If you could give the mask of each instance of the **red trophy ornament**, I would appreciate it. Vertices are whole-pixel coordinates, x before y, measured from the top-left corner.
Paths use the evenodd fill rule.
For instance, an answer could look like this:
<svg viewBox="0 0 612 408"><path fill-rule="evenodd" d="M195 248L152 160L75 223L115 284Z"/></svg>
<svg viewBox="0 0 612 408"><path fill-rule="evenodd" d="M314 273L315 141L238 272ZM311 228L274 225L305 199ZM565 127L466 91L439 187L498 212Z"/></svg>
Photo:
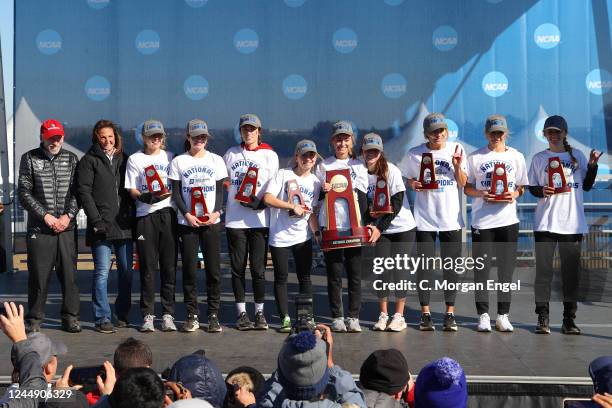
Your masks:
<svg viewBox="0 0 612 408"><path fill-rule="evenodd" d="M420 173L418 181L421 183L421 189L428 190L437 190L439 186L435 176L435 165L432 153L423 153L421 160Z"/></svg>
<svg viewBox="0 0 612 408"><path fill-rule="evenodd" d="M144 168L147 185L149 192L156 195L160 197L166 197L172 194L167 190L159 174L153 165Z"/></svg>
<svg viewBox="0 0 612 408"><path fill-rule="evenodd" d="M287 180L287 190L288 202L293 205L300 206L307 211L311 210L305 204L305 202L300 190L299 185L296 180ZM301 218L295 214L293 210L289 210L289 216Z"/></svg>
<svg viewBox="0 0 612 408"><path fill-rule="evenodd" d="M495 163L491 178L491 186L488 194L494 195L494 201L508 201L504 194L508 192L508 188L507 173L504 164L499 163Z"/></svg>
<svg viewBox="0 0 612 408"><path fill-rule="evenodd" d="M570 192L571 188L566 181L565 173L563 167L562 163L558 156L549 158L548 164L548 187L554 188L554 194Z"/></svg>
<svg viewBox="0 0 612 408"><path fill-rule="evenodd" d="M378 176L375 186L373 200L370 215L374 218L378 217L385 214L391 214L393 210L390 204L390 194L387 179Z"/></svg>
<svg viewBox="0 0 612 408"><path fill-rule="evenodd" d="M204 222L208 222L210 218L205 199L204 194L202 187L191 187L191 209L190 213L196 217L199 221Z"/></svg>
<svg viewBox="0 0 612 408"><path fill-rule="evenodd" d="M258 172L258 168L254 167L249 167L245 175L239 188L238 192L235 196L235 200L249 204L251 201L251 196L255 195L256 191Z"/></svg>
<svg viewBox="0 0 612 408"><path fill-rule="evenodd" d="M321 250L326 251L337 249L369 245L368 241L370 237L370 230L366 227L361 226L361 221L358 209L358 205L355 194L353 191L349 169L341 169L337 170L331 170L326 172L326 182L331 184L331 189L326 195L325 202L327 217L326 227L322 233L322 241ZM337 206L344 209L344 211L336 211Z"/></svg>

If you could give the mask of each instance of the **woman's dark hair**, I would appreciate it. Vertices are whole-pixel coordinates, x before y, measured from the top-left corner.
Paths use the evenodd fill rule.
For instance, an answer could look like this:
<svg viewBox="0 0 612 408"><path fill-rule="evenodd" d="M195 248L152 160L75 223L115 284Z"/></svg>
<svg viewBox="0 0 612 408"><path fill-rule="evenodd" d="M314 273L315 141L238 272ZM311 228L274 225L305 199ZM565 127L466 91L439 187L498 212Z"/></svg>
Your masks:
<svg viewBox="0 0 612 408"><path fill-rule="evenodd" d="M374 168L373 174L375 174L378 178L382 178L387 179L388 177L388 164L385 156L383 152L381 150L380 155L380 156L375 165Z"/></svg>
<svg viewBox="0 0 612 408"><path fill-rule="evenodd" d="M573 149L571 145L569 143L567 139L567 134L563 139L563 145L565 149L566 152L568 152L571 158L572 162L572 166L574 170L578 169L579 165L578 161L577 160L573 154Z"/></svg>
<svg viewBox="0 0 612 408"><path fill-rule="evenodd" d="M121 154L123 151L122 140L120 132L117 126L113 121L102 119L97 121L93 128L92 133L92 144L99 144L99 131L104 128L111 128L113 131L115 139L115 144L114 146L116 150L115 155Z"/></svg>
<svg viewBox="0 0 612 408"><path fill-rule="evenodd" d="M130 368L123 373L118 379L112 393L109 397L110 405L114 408L131 408L135 407L144 408L159 408L163 406L164 398L164 386L162 381L156 373L149 368Z"/></svg>

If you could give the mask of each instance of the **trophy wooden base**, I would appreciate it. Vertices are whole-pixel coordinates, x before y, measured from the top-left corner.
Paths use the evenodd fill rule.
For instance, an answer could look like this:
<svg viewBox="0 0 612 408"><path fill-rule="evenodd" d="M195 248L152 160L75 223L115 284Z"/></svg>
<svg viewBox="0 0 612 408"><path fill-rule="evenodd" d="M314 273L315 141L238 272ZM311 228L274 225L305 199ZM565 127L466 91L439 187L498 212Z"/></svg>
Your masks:
<svg viewBox="0 0 612 408"><path fill-rule="evenodd" d="M568 193L571 191L571 187L567 185L566 185L563 187L555 188L554 190L554 194L559 194Z"/></svg>
<svg viewBox="0 0 612 408"><path fill-rule="evenodd" d="M208 222L210 220L210 216L207 214L205 214L205 215L197 217L198 221L203 222Z"/></svg>
<svg viewBox="0 0 612 408"><path fill-rule="evenodd" d="M238 194L236 194L234 198L236 201L248 204L252 202L252 199L249 197L251 196L245 196Z"/></svg>
<svg viewBox="0 0 612 408"><path fill-rule="evenodd" d="M378 210L374 211L370 211L370 216L374 218L378 218L378 217L393 213L393 210L390 206L389 208L385 208Z"/></svg>
<svg viewBox="0 0 612 408"><path fill-rule="evenodd" d="M352 227L352 228L344 231L332 230L322 230L322 238L321 251L327 251L345 248L358 247L372 244L367 241L370 239L370 230L366 227Z"/></svg>
<svg viewBox="0 0 612 408"><path fill-rule="evenodd" d="M437 190L439 189L439 185L438 182L432 182L430 183L422 183L422 184L420 188L422 190Z"/></svg>

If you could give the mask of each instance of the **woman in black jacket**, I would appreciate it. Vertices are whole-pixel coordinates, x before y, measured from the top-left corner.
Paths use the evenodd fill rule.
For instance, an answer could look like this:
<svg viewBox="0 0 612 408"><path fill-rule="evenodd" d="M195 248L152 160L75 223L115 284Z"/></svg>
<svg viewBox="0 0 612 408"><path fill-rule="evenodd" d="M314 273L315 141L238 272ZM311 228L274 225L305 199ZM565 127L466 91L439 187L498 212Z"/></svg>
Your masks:
<svg viewBox="0 0 612 408"><path fill-rule="evenodd" d="M92 301L95 319L96 330L103 333L113 333L114 328L111 322L111 312L107 296L107 286L108 276L111 265L111 252L114 248L118 275L118 294L115 305L118 327L126 327L128 323L128 315L131 303L132 265L132 226L134 218L133 200L129 196L127 190L123 188L127 156L122 150L121 136L115 124L107 120L100 120L95 125L92 133L92 146L78 164L77 175L77 191L80 202L86 213L88 220L86 235L86 245L91 246L94 263L94 274L92 286Z"/></svg>

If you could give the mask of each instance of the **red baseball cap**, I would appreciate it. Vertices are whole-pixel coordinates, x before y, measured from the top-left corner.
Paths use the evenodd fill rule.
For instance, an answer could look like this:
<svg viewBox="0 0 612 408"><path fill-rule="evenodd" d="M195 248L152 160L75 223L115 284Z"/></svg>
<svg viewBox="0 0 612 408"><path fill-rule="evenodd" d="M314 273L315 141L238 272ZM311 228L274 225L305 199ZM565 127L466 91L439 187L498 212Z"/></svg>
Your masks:
<svg viewBox="0 0 612 408"><path fill-rule="evenodd" d="M64 129L63 125L59 121L52 119L48 119L42 123L40 129L41 135L45 140L58 135L64 136Z"/></svg>

